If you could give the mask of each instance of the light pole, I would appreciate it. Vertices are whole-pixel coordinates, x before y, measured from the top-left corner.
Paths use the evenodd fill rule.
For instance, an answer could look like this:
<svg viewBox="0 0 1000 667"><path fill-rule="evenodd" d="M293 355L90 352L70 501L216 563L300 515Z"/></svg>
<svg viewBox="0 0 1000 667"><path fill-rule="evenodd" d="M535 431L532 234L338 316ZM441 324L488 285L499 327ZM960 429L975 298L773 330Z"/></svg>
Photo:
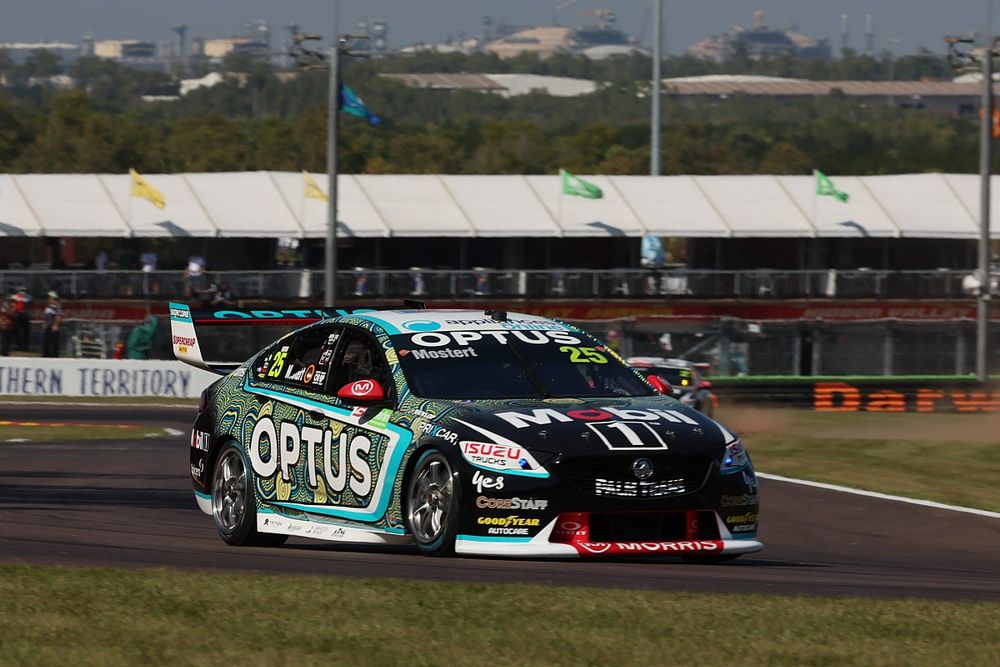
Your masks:
<svg viewBox="0 0 1000 667"><path fill-rule="evenodd" d="M662 25L662 0L653 0L654 8L653 53L652 82L651 92L652 96L651 115L651 149L650 172L651 176L659 176L661 172L660 158L661 120L661 111L660 107L661 97Z"/></svg>
<svg viewBox="0 0 1000 667"><path fill-rule="evenodd" d="M988 382L989 322L991 295L990 261L991 257L990 239L992 148L994 130L993 107L993 72L992 61L995 54L996 44L992 29L992 11L993 0L987 0L986 30L980 55L976 55L972 49L973 39L962 37L945 37L949 50L949 63L958 70L972 71L977 64L981 69L982 82L981 95L980 153L980 233L978 249L978 288L976 338L976 378L983 383Z"/></svg>
<svg viewBox="0 0 1000 667"><path fill-rule="evenodd" d="M987 0L987 24L982 61L982 73L983 79L981 107L983 111L980 136L981 213L979 251L979 270L981 279L977 312L977 379L984 384L988 379L988 336L991 281L990 276L990 198L993 124L992 64L994 45L992 26L992 10L993 0Z"/></svg>
<svg viewBox="0 0 1000 667"><path fill-rule="evenodd" d="M889 69L888 73L890 86L889 89L888 100L888 104L891 108L895 106L895 95L893 94L892 87L894 84L894 75L896 54L890 49L888 50L889 64ZM903 40L896 37L891 37L887 39L887 43L899 45Z"/></svg>
<svg viewBox="0 0 1000 667"><path fill-rule="evenodd" d="M328 59L329 76L327 153L328 195L327 226L325 251L324 306L331 308L336 306L337 233L338 175L339 102L340 98L340 72L339 68L341 41L339 25L340 13L340 0L335 0L334 5L333 32L334 38Z"/></svg>

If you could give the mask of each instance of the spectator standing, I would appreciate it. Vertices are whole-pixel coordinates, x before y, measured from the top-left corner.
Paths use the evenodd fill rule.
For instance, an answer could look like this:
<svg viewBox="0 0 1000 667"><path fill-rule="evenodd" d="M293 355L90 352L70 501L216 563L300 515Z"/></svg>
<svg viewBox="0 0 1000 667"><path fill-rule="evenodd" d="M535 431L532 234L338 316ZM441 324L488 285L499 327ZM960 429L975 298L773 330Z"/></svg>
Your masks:
<svg viewBox="0 0 1000 667"><path fill-rule="evenodd" d="M158 293L158 285L152 278L151 274L157 270L157 263L158 259L157 255L154 251L148 250L140 255L139 260L143 274L142 279L143 294L148 297L151 293Z"/></svg>
<svg viewBox="0 0 1000 667"><path fill-rule="evenodd" d="M62 320L62 309L58 294L54 291L49 291L48 296L49 300L44 310L43 317L44 324L43 339L43 357L59 357L59 351L60 328Z"/></svg>
<svg viewBox="0 0 1000 667"><path fill-rule="evenodd" d="M135 326L127 339L125 357L128 359L148 359L153 344L158 323L158 317L150 315L142 324Z"/></svg>
<svg viewBox="0 0 1000 667"><path fill-rule="evenodd" d="M108 256L107 252L105 250L101 250L95 258L95 267L96 271L102 273L107 270Z"/></svg>
<svg viewBox="0 0 1000 667"><path fill-rule="evenodd" d="M223 278L215 289L212 300L212 305L217 306L232 307L236 305L236 298L234 293L227 282Z"/></svg>
<svg viewBox="0 0 1000 667"><path fill-rule="evenodd" d="M10 297L5 297L0 302L0 356L9 356L13 338L14 320L13 305Z"/></svg>
<svg viewBox="0 0 1000 667"><path fill-rule="evenodd" d="M32 299L26 287L22 286L14 296L12 300L13 304L14 318L14 336L17 349L27 353L30 341L30 308Z"/></svg>
<svg viewBox="0 0 1000 667"><path fill-rule="evenodd" d="M206 263L204 258L198 255L194 255L189 258L185 274L187 286L187 296L197 296L203 289L203 282L205 277Z"/></svg>

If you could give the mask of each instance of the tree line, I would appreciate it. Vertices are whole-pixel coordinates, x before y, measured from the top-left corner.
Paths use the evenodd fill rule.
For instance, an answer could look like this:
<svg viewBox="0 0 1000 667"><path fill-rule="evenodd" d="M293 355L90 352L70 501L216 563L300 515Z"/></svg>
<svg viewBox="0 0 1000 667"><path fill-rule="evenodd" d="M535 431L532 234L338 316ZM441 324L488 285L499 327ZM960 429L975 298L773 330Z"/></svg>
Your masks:
<svg viewBox="0 0 1000 667"><path fill-rule="evenodd" d="M490 55L424 54L418 56L351 61L344 67L344 79L385 122L373 127L355 118L342 118L341 169L355 173L429 173L542 174L565 168L578 173L648 174L649 154L649 58L639 55L595 61L564 54L543 61L532 55L504 61ZM233 75L215 87L198 89L172 102L143 102L142 95L176 92L177 78L167 73L131 69L106 60L82 57L65 67L39 52L18 65L0 53L0 72L8 86L0 92L0 172L124 172L132 166L142 172L156 172L326 169L326 72L304 71L291 76L251 57L232 56L222 66ZM977 170L977 118L949 117L920 110L865 104L835 92L825 97L788 101L737 95L724 99L685 100L663 96L662 171L666 174L805 174L816 166L831 175L934 171L969 172ZM833 79L884 78L891 61L897 78L950 75L942 59L924 53L895 60L845 53L841 59L805 61L782 58L760 61L737 58L720 66L680 56L664 62L664 76L727 72ZM601 82L597 93L564 99L538 93L508 98L481 92L413 89L380 74L403 72L525 72L585 78ZM76 86L65 91L44 83L47 76L68 73Z"/></svg>

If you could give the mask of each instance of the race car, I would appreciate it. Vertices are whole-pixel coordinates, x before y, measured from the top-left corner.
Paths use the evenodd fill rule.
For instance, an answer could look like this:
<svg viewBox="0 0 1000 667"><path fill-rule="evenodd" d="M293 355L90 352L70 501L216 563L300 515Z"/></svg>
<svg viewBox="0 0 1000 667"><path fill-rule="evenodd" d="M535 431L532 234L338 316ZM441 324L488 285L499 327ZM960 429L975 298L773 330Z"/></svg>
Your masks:
<svg viewBox="0 0 1000 667"><path fill-rule="evenodd" d="M711 382L705 379L700 372L697 364L683 359L656 357L637 357L628 357L627 363L641 372L647 379L653 376L659 377L669 385L672 395L683 403L707 415L712 417L716 401Z"/></svg>
<svg viewBox="0 0 1000 667"><path fill-rule="evenodd" d="M225 375L204 390L191 436L191 476L197 505L212 518L222 540L232 545L280 545L290 536L340 541L414 545L420 553L534 557L674 555L693 561L725 560L763 548L757 537L758 493L752 462L742 442L718 423L663 394L599 341L574 326L532 315L478 310L231 310L194 312L185 304L171 303L170 314L175 356L187 363ZM238 365L220 365L204 361L196 328L206 325L304 324Z"/></svg>

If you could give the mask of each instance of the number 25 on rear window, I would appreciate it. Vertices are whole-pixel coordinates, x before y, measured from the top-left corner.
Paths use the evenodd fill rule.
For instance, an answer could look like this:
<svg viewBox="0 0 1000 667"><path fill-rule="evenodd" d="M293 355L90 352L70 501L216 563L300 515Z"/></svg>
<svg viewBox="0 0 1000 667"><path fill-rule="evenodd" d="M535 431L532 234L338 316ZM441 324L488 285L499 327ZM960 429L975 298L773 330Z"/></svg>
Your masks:
<svg viewBox="0 0 1000 667"><path fill-rule="evenodd" d="M603 354L593 347L560 346L558 351L570 354L570 362L575 363L592 363L603 364L607 363L607 357Z"/></svg>

